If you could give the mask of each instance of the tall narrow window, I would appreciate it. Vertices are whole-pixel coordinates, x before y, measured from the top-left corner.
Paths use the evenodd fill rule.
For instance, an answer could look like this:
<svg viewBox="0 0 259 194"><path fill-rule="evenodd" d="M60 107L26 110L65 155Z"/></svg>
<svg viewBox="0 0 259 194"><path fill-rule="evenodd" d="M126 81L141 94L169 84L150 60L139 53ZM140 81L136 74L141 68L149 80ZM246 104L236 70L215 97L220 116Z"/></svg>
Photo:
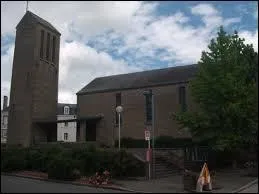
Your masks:
<svg viewBox="0 0 259 194"><path fill-rule="evenodd" d="M117 93L116 96L116 106L115 109L117 106L121 106L121 93ZM116 124L120 123L119 122L118 114L116 111ZM120 116L120 122L122 122L122 116Z"/></svg>
<svg viewBox="0 0 259 194"><path fill-rule="evenodd" d="M44 34L45 36L44 30L41 30L41 37L40 50L40 58L43 58L43 52L44 46L43 48L44 40Z"/></svg>
<svg viewBox="0 0 259 194"><path fill-rule="evenodd" d="M47 33L47 43L46 56L46 60L49 60L50 50L50 33Z"/></svg>
<svg viewBox="0 0 259 194"><path fill-rule="evenodd" d="M68 133L64 133L64 140L68 140Z"/></svg>
<svg viewBox="0 0 259 194"><path fill-rule="evenodd" d="M183 112L187 110L186 97L186 93L185 88L186 87L183 86L179 87L179 103L181 106L181 111L183 111Z"/></svg>
<svg viewBox="0 0 259 194"><path fill-rule="evenodd" d="M151 122L152 120L152 95L150 94L151 95L146 95L146 122Z"/></svg>
<svg viewBox="0 0 259 194"><path fill-rule="evenodd" d="M67 106L65 106L64 109L64 113L65 115L69 115L70 108Z"/></svg>
<svg viewBox="0 0 259 194"><path fill-rule="evenodd" d="M52 47L52 62L55 63L55 56L56 42L56 38L57 37L53 36Z"/></svg>

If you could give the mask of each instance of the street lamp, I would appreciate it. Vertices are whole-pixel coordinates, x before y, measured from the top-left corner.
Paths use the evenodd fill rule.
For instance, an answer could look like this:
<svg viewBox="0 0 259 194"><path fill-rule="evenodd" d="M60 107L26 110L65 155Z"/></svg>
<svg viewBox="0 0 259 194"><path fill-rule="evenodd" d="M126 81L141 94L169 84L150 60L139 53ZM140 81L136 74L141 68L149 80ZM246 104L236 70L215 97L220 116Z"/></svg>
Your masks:
<svg viewBox="0 0 259 194"><path fill-rule="evenodd" d="M120 115L123 110L122 106L117 106L116 109L117 114L118 112L118 117L119 121L118 119L119 125L118 135L119 133L118 137L119 135L119 143L118 141L119 147L119 151L120 149L120 129L121 131L120 127L121 123L120 124L121 118L120 120L121 115Z"/></svg>

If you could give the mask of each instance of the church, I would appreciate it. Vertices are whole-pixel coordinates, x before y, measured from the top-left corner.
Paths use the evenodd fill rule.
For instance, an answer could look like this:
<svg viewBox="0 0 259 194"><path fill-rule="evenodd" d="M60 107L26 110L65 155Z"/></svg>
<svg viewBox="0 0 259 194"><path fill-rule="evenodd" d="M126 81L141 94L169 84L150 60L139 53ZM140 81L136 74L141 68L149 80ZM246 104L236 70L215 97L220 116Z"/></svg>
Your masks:
<svg viewBox="0 0 259 194"><path fill-rule="evenodd" d="M13 144L25 146L29 146L38 142L45 142L56 141L57 137L57 126L56 121L58 97L58 83L59 65L60 33L56 28L46 21L29 11L27 11L16 27L16 34L11 83L9 110L7 144Z"/></svg>
<svg viewBox="0 0 259 194"><path fill-rule="evenodd" d="M150 130L152 136L156 137L161 136L171 136L175 138L191 138L190 133L186 130L180 130L177 122L172 117L173 113L195 108L190 97L190 93L188 89L188 82L194 77L197 70L197 65L188 65L184 66L180 66L154 70L125 74L104 77L100 77L95 79L79 91L77 93L77 100L78 110L77 114L80 124L78 128L78 141L96 141L108 145L114 145L114 143L119 137L119 123L120 125L120 137L130 137L136 139L144 139L145 130ZM116 106L121 106L123 110L119 121Z"/></svg>
<svg viewBox="0 0 259 194"><path fill-rule="evenodd" d="M185 138L191 136L187 130L179 130L179 126L172 118L172 114L176 112L194 108L187 85L190 80L194 77L197 70L197 65L178 66L168 68L125 74L96 78L83 88L77 92L77 113L76 118L69 121L57 120L58 86L60 42L61 33L52 25L48 22L28 10L16 27L16 36L11 85L9 114L8 121L8 134L7 143L28 146L42 142L50 142L57 141L57 123L66 122L77 122L76 142L92 141L108 145L113 145L118 138L129 137L136 139L144 139L144 134L145 130L150 130L153 136L172 136L176 138ZM117 106L121 106L123 110L120 114L120 120L116 111Z"/></svg>

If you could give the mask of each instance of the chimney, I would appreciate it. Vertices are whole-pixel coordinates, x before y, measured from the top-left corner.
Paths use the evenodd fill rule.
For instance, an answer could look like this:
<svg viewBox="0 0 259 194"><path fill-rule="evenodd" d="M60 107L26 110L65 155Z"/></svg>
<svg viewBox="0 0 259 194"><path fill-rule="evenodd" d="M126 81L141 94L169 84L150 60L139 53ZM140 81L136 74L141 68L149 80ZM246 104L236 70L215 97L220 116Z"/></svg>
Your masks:
<svg viewBox="0 0 259 194"><path fill-rule="evenodd" d="M3 109L7 108L8 98L7 96L4 96L3 107Z"/></svg>

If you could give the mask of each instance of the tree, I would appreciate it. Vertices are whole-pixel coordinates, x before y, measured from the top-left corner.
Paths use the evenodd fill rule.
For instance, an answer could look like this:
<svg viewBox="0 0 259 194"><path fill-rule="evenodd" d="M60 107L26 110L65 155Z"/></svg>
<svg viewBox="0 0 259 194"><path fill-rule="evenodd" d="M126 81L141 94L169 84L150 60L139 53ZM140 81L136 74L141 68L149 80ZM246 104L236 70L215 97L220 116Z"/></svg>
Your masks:
<svg viewBox="0 0 259 194"><path fill-rule="evenodd" d="M190 81L189 85L192 98L194 102L198 106L197 110L188 111L175 114L175 118L183 128L187 127L190 131L194 139L201 141L207 140L213 148L221 150L236 150L247 145L256 145L258 132L258 91L257 84L258 62L258 55L254 50L252 45L246 45L243 38L242 40L236 31L231 35L226 33L221 26L216 39L212 39L208 47L208 52L203 51L200 61L198 63L198 71L194 79Z"/></svg>

